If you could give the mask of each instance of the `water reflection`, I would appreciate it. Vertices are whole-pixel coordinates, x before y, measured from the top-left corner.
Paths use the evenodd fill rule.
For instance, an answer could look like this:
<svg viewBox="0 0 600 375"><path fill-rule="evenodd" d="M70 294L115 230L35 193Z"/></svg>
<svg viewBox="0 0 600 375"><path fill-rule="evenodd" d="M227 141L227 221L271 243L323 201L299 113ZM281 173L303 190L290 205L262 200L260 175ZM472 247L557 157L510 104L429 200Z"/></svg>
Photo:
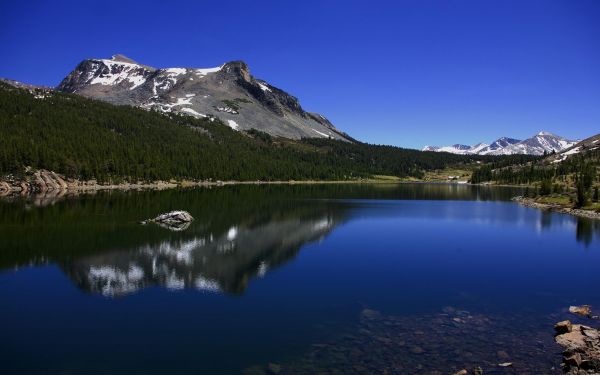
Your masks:
<svg viewBox="0 0 600 375"><path fill-rule="evenodd" d="M582 217L575 217L568 215L546 211L539 211L539 229L542 231L550 231L554 228L566 226L574 228L576 240L589 248L592 244L595 237L600 239L600 220L596 220Z"/></svg>
<svg viewBox="0 0 600 375"><path fill-rule="evenodd" d="M342 218L334 212L326 212L320 217L303 216L253 225L233 226L219 235L207 234L187 239L171 239L155 244L142 246L130 250L109 252L104 254L86 257L62 264L66 273L84 290L109 296L119 296L133 293L143 288L158 285L174 290L188 288L213 292L242 293L247 287L250 280L255 277L263 277L267 272L294 257L302 246L308 242L317 240L329 233Z"/></svg>
<svg viewBox="0 0 600 375"><path fill-rule="evenodd" d="M41 201L17 200L0 204L0 269L38 264L55 263L83 290L108 296L124 296L149 287L160 286L173 290L188 288L211 292L243 294L252 279L262 277L268 272L294 258L305 244L321 239L342 223L363 218L407 218L411 220L461 221L498 226L531 226L541 232L563 227L573 231L577 240L589 247L600 234L600 222L526 208L506 201L520 192L513 189L439 184L393 185L242 186L199 190L100 194L96 196L64 197L52 204L37 205ZM157 225L138 225L139 220L174 209L186 209L197 219L176 231L167 230ZM482 205L476 201L493 201Z"/></svg>

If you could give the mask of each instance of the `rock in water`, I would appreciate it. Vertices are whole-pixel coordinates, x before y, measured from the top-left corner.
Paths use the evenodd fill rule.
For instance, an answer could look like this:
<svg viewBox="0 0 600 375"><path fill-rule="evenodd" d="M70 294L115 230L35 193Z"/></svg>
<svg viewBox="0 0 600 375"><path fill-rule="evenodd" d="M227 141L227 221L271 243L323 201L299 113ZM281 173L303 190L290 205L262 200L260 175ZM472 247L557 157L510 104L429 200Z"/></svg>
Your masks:
<svg viewBox="0 0 600 375"><path fill-rule="evenodd" d="M558 322L555 326L555 331L556 329L557 334L561 334L571 332L572 328L572 324L569 320L565 320L565 321Z"/></svg>
<svg viewBox="0 0 600 375"><path fill-rule="evenodd" d="M583 316L587 317L591 317L592 312L591 307L590 305L583 305L579 306L570 306L569 308L569 312Z"/></svg>
<svg viewBox="0 0 600 375"><path fill-rule="evenodd" d="M184 230L188 228L193 218L189 212L183 211L170 211L172 212L165 213L158 216L153 219L145 220L140 223L144 225L150 222L154 222L161 226L170 230L176 231L180 231Z"/></svg>
<svg viewBox="0 0 600 375"><path fill-rule="evenodd" d="M570 331L560 334L555 337L555 341L564 348L563 357L563 366L566 373L576 375L584 373L600 373L600 333L597 329L583 325L573 324Z"/></svg>
<svg viewBox="0 0 600 375"><path fill-rule="evenodd" d="M173 211L166 213L162 214L151 220L158 223L170 224L174 224L187 223L193 221L191 214L186 211Z"/></svg>

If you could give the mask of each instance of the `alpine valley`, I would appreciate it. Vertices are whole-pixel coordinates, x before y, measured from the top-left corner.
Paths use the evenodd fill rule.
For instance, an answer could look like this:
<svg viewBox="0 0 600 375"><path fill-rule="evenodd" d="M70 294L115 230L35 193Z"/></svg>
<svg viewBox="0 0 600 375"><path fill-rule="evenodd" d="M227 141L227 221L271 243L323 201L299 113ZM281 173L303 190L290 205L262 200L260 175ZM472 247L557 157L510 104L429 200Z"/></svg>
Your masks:
<svg viewBox="0 0 600 375"><path fill-rule="evenodd" d="M5 79L0 82L0 193L5 194L59 190L127 189L145 187L211 184L223 181L362 181L366 180L391 181L409 180L446 181L450 178L466 182L474 170L487 165L523 165L540 155L562 151L577 143L544 131L526 140L501 138L491 143L472 146L426 147L422 151L360 142L337 128L323 115L305 111L298 99L264 80L253 77L246 63L239 61L228 62L214 68L153 68L121 55L115 55L108 59L85 59L53 89Z"/></svg>

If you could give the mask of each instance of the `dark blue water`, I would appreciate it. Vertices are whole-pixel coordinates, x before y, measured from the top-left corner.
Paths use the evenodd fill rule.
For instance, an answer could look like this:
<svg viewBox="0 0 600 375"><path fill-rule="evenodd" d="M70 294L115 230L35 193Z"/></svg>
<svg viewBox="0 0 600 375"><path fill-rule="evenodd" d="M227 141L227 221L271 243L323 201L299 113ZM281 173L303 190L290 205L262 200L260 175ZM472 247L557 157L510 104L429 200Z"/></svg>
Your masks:
<svg viewBox="0 0 600 375"><path fill-rule="evenodd" d="M0 204L0 318L2 322L0 365L3 373L127 373L253 373L336 373L422 373L436 369L442 373L479 364L490 371L554 373L560 361L559 349L552 344L552 323L563 317L569 304L600 305L600 225L596 222L522 207L508 200L519 192L511 189L447 185L236 187L206 190L104 194L58 200L6 201ZM189 228L177 232L154 225L139 226L138 221L172 209L187 209L196 219ZM514 361L513 368L499 370L494 363ZM510 359L496 358L500 350L509 352Z"/></svg>

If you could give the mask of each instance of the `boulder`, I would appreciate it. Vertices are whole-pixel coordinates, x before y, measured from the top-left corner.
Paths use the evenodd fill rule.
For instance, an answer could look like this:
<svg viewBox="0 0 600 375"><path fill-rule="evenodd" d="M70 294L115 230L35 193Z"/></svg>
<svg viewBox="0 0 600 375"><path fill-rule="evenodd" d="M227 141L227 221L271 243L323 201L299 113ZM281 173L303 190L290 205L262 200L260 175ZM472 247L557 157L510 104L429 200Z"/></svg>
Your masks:
<svg viewBox="0 0 600 375"><path fill-rule="evenodd" d="M155 218L142 221L139 223L144 225L150 222L154 222L160 226L173 231L182 231L186 229L190 226L190 223L194 220L190 213L183 211L179 210L169 212L159 215Z"/></svg>
<svg viewBox="0 0 600 375"><path fill-rule="evenodd" d="M570 321L568 320L564 320L566 321L563 321L556 323L555 328L556 333L559 334L567 333L572 331L572 325Z"/></svg>
<svg viewBox="0 0 600 375"><path fill-rule="evenodd" d="M589 305L583 305L579 306L570 306L569 308L569 312L572 313L587 317L591 317L592 313L591 306Z"/></svg>
<svg viewBox="0 0 600 375"><path fill-rule="evenodd" d="M158 216L151 220L158 223L170 224L174 224L187 223L193 221L191 214L186 211L170 211L172 212L165 213Z"/></svg>
<svg viewBox="0 0 600 375"><path fill-rule="evenodd" d="M594 373L600 372L600 332L596 329L588 326L577 324L573 324L570 331L557 334L555 341L564 349L563 356L563 363L564 369L567 374L580 374L582 370ZM565 325L561 325L563 328Z"/></svg>

